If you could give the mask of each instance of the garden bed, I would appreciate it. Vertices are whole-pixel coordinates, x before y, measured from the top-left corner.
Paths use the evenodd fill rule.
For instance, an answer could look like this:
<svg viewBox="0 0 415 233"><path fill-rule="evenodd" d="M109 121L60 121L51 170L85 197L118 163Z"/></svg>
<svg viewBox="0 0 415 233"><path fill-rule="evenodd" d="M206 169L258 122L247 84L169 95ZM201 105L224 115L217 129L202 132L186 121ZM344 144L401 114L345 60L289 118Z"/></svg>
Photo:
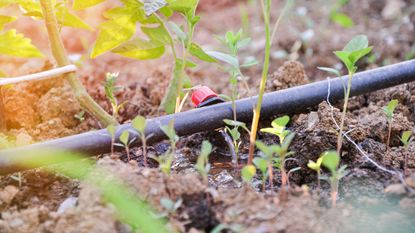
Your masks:
<svg viewBox="0 0 415 233"><path fill-rule="evenodd" d="M289 175L289 186L286 197L281 195L281 173L275 170L273 186L266 180L264 191L259 170L250 185L242 181L239 166L234 166L228 145L220 132L214 130L180 138L175 149L171 175L162 174L155 159L148 159L149 166L144 168L143 147L131 148L129 156L124 152L100 155L94 158L98 167L117 176L152 206L154 215L167 217L170 232L211 232L222 227L227 232L415 232L415 143L410 144L406 151L398 137L405 131L414 131L415 109L415 84L411 83L351 98L345 123L345 130L352 141L344 140L340 163L347 166L347 173L340 183L337 207L331 207L329 182L321 181L321 191L317 190L317 177L315 172L307 167L309 160L316 161L323 152L336 148L338 130L332 119L341 119L342 102L330 103L324 102L299 114L292 115L287 128L296 134L289 149L296 153L286 165L287 170L302 167ZM355 26L349 29L334 24L329 20L330 7L320 9L321 1L298 1L281 25L273 50L266 90L276 91L325 79L327 74L317 70L317 66L336 67L339 63L331 52L342 48L352 35L365 33L374 47L373 56L358 64L360 71L414 58L415 7L412 1L368 1L352 1L341 9L355 21ZM123 222L116 213L115 207L101 199L100 191L89 183L48 172L44 169L36 169L1 177L0 182L0 232L132 232L131 227ZM101 128L100 124L88 114L84 115L67 82L60 78L14 85L3 91L8 134L17 146L59 138ZM158 60L136 61L113 54L106 54L94 60L78 60L82 63L79 69L80 78L93 98L109 113L111 108L102 85L107 72L120 72L118 83L123 88L115 93L120 103L126 102L117 119L124 124L139 114L148 118L164 115L159 106L168 86L172 68L171 60L166 56ZM212 34L221 34L230 29L240 29L240 1L201 1L199 12L202 18L194 40L207 47L213 48L221 46L212 39ZM229 75L210 63L188 71L194 85L201 84L208 86L218 93L230 94ZM26 60L0 57L0 69L12 76L27 74L50 69L52 64L44 59ZM262 59L264 46L260 9L247 9L251 19L251 35L254 42L242 53ZM64 28L62 34L66 48L73 57L87 53L81 41L93 41L95 32L73 33L77 30ZM214 148L209 161L212 166L206 183L194 167L204 140L208 140ZM36 22L22 20L11 24L27 36L40 48L47 48L46 39L41 36ZM258 65L244 70L248 77L249 92L240 83L241 97L256 95L262 66ZM100 14L112 4L106 3L82 13L88 23L95 25L102 21ZM386 145L389 123L383 109L393 99L399 100L391 127L390 148ZM249 150L249 135L241 130L240 165L247 163ZM170 148L170 143L165 141L148 147L148 155L158 157ZM260 131L257 138L267 144L278 143L278 137ZM405 178L397 174L403 172L405 153L409 155ZM269 127L275 116L260 122L260 128ZM397 13L393 12L391 2L404 4ZM166 208L166 199L178 205L173 211ZM272 12L276 15L282 7L277 3ZM189 100L184 106L184 111L193 108Z"/></svg>

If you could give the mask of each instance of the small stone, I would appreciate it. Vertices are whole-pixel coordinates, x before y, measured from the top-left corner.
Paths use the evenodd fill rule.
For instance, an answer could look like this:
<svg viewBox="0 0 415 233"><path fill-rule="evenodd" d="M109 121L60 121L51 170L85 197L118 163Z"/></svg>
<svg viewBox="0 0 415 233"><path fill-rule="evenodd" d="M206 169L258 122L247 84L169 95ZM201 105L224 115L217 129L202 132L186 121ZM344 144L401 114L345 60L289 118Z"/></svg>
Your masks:
<svg viewBox="0 0 415 233"><path fill-rule="evenodd" d="M412 174L412 175L408 177L405 179L405 183L410 187L415 189L415 174Z"/></svg>
<svg viewBox="0 0 415 233"><path fill-rule="evenodd" d="M77 203L78 199L79 198L74 197L70 197L68 198L61 203L57 211L58 214L60 214L64 213L67 209L75 207Z"/></svg>
<svg viewBox="0 0 415 233"><path fill-rule="evenodd" d="M0 192L0 203L5 203L6 205L10 204L16 195L19 191L15 186L9 186L11 185L7 186L2 190Z"/></svg>
<svg viewBox="0 0 415 233"><path fill-rule="evenodd" d="M389 185L384 191L387 195L392 196L402 196L406 194L405 186L401 184L391 184L393 185Z"/></svg>

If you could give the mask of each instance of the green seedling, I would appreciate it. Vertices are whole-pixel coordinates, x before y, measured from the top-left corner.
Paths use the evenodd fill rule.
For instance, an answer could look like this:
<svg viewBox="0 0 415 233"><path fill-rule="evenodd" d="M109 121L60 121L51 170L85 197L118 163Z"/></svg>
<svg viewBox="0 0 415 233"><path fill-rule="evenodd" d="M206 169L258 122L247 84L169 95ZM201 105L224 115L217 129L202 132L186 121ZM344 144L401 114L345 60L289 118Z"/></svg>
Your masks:
<svg viewBox="0 0 415 233"><path fill-rule="evenodd" d="M408 153L409 153L408 149L410 144L413 140L412 131L405 131L404 133L403 131L401 138L400 136L400 140L404 146L405 150L404 167L404 173L407 174L408 166Z"/></svg>
<svg viewBox="0 0 415 233"><path fill-rule="evenodd" d="M244 227L242 225L238 224L224 224L222 223L218 225L209 232L212 233L218 233L227 232L226 230L237 233L244 232Z"/></svg>
<svg viewBox="0 0 415 233"><path fill-rule="evenodd" d="M218 39L227 47L228 53L223 53L215 51L211 52L208 52L209 55L220 61L227 63L229 65L224 69L230 74L230 83L232 92L230 98L232 102L233 116L233 120L236 121L237 119L235 102L239 95L238 90L238 81L241 80L249 93L249 88L246 77L245 78L241 70L241 69L253 66L259 63L255 58L249 59L242 64L239 61L238 56L239 50L247 46L251 42L250 38L243 38L243 33L242 29L235 33L231 32L233 31L228 31L223 39L222 38Z"/></svg>
<svg viewBox="0 0 415 233"><path fill-rule="evenodd" d="M0 8L12 7L17 5L23 12L22 17L30 17L36 19L44 20L48 35L50 48L58 66L65 66L70 64L69 58L66 55L62 40L60 37L60 30L62 26L67 26L82 29L91 30L93 29L79 18L79 17L72 13L72 9L69 8L66 1L41 0L37 1L16 0L18 1L0 0ZM15 28L4 32L0 32L0 40L4 46L0 46L0 54L25 58L32 57L45 57L39 49L32 45L30 39L26 38L21 34L17 33ZM78 77L73 73L68 73L65 77L73 90L75 96L82 107L95 118L99 120L103 125L107 126L110 124L117 124L117 122L96 103L88 93ZM8 16L4 16L7 20L4 22L10 22L16 20L16 17ZM0 24L0 31L3 27L3 20ZM74 2L81 2L79 0Z"/></svg>
<svg viewBox="0 0 415 233"><path fill-rule="evenodd" d="M339 181L346 175L346 170L347 166L346 165L339 167L340 162L340 158L339 154L335 151L327 151L329 152L324 152L321 157L323 157L322 165L328 169L330 170L331 176L329 177L322 177L320 178L329 181L331 188L331 194L332 206L335 207L336 205L337 200L338 192Z"/></svg>
<svg viewBox="0 0 415 233"><path fill-rule="evenodd" d="M138 133L140 137L142 144L143 155L144 161L144 165L146 168L148 164L147 159L147 138L152 136L150 134L148 137L145 135L145 131L147 123L145 118L142 116L136 116L132 121L132 126Z"/></svg>
<svg viewBox="0 0 415 233"><path fill-rule="evenodd" d="M289 133L284 140L281 145L276 144L268 146L261 142L262 141L257 141L256 146L262 151L261 157L254 159L254 163L263 174L267 174L272 190L273 184L273 167L280 169L282 182L283 193L288 182L287 179L287 173L285 168L285 164L286 160L289 156L293 155L294 153L289 151L289 147L295 135L294 133Z"/></svg>
<svg viewBox="0 0 415 233"><path fill-rule="evenodd" d="M170 147L168 151L161 156L157 157L151 157L154 159L159 163L160 170L167 175L170 175L171 171L171 166L173 162L174 156L174 154L176 150L176 145L179 139L174 129L174 120L170 121L168 125L165 125L160 127L164 133L169 139L170 143Z"/></svg>
<svg viewBox="0 0 415 233"><path fill-rule="evenodd" d="M317 175L317 190L320 191L321 187L320 181L321 173L321 167L323 159L323 155L318 158L316 162L309 160L308 165L307 163L308 168L312 169L312 170L316 171Z"/></svg>
<svg viewBox="0 0 415 233"><path fill-rule="evenodd" d="M119 139L122 144L117 144L120 146L124 147L127 155L128 161L131 161L130 152L130 144L135 140L130 140L130 134L128 130L126 130L122 132L119 138Z"/></svg>
<svg viewBox="0 0 415 233"><path fill-rule="evenodd" d="M383 110L386 115L388 123L388 131L387 142L386 144L388 151L390 147L390 139L391 135L392 127L394 112L399 103L398 100L394 99L389 102L388 105L383 108Z"/></svg>
<svg viewBox="0 0 415 233"><path fill-rule="evenodd" d="M85 120L85 111L81 110L83 111L81 111L78 113L74 115L75 119L76 119L80 122L86 121Z"/></svg>
<svg viewBox="0 0 415 233"><path fill-rule="evenodd" d="M282 143L283 143L285 138L289 133L290 135L290 131L286 129L286 127L290 120L290 117L289 116L285 116L275 119L271 124L272 128L264 128L259 131L269 133L275 135L279 138L281 144Z"/></svg>
<svg viewBox="0 0 415 233"><path fill-rule="evenodd" d="M203 141L201 151L196 163L195 168L199 173L202 177L204 182L207 184L208 182L208 176L211 166L209 163L209 155L211 154L212 150L212 145L207 141Z"/></svg>
<svg viewBox="0 0 415 233"><path fill-rule="evenodd" d="M231 135L233 141L235 152L236 160L235 162L237 165L238 161L239 150L241 143L242 145L241 134L239 131L240 127L241 128L247 132L249 135L250 133L250 132L245 123L242 122L225 119L224 122L227 126L225 128L226 132Z"/></svg>
<svg viewBox="0 0 415 233"><path fill-rule="evenodd" d="M114 157L115 154L114 153L115 140L116 132L116 127L113 125L109 125L108 127L107 125L107 130L109 133L111 137L111 157Z"/></svg>
<svg viewBox="0 0 415 233"><path fill-rule="evenodd" d="M106 75L106 79L104 84L104 88L106 96L110 103L111 104L112 112L114 119L117 119L119 112L123 107L125 103L126 102L119 104L117 99L115 96L115 92L117 92L120 88L115 85L119 73L107 73Z"/></svg>
<svg viewBox="0 0 415 233"><path fill-rule="evenodd" d="M280 14L271 33L270 25L271 5L272 0L261 0L261 5L263 9L263 14L265 30L265 39L266 37L264 61L263 65L262 74L257 102L254 111L252 122L250 138L250 144L249 151L248 164L251 165L253 161L255 149L258 126L261 112L263 96L265 92L266 83L269 69L270 62L271 48L279 23L286 12L287 6L291 5L292 1L288 0L286 2L286 7L284 7L284 11Z"/></svg>
<svg viewBox="0 0 415 233"><path fill-rule="evenodd" d="M347 110L352 84L353 77L357 70L357 62L372 51L373 47L369 45L368 38L364 35L358 35L353 38L343 49L342 51L335 51L334 53L344 64L348 71L348 80L347 84L348 85L344 84L344 101L343 108L340 125L339 126L339 132L337 140L337 151L340 155L343 141L343 134L344 126ZM319 69L332 73L340 77L340 72L334 69L325 67L319 67Z"/></svg>

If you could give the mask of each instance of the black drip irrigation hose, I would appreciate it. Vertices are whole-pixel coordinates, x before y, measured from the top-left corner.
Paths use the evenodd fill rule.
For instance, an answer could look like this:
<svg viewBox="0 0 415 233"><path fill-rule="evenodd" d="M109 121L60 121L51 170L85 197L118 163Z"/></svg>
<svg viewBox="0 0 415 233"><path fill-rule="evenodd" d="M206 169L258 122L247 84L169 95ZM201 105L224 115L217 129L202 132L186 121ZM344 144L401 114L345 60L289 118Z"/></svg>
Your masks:
<svg viewBox="0 0 415 233"><path fill-rule="evenodd" d="M344 85L348 79L347 75L342 77L326 80L270 93L264 95L261 116L265 118L280 114L304 112L309 108L319 104L327 99L330 86L330 101L336 101L344 98ZM111 137L106 129L102 129L49 141L0 151L0 176L26 169L10 159L18 156L20 161L25 159L30 160L33 153L28 152L40 151L37 156L41 156L41 150L56 149L77 152L86 155L97 155L111 152ZM224 127L223 119L233 119L233 114L231 102L227 102L185 112L149 119L147 125L146 134L151 136L148 140L149 144L159 142L167 138L159 127L167 124L174 119L174 125L177 135L183 136ZM355 74L352 83L351 96L355 96L410 82L415 81L415 60L411 60ZM238 121L249 123L252 119L254 105L258 102L256 96L235 101ZM130 139L139 138L139 136L129 123L117 127L116 138L118 139L120 134L127 129L130 133ZM57 157L55 161L49 159L38 166L51 164L61 160ZM131 146L139 146L141 141L135 140Z"/></svg>

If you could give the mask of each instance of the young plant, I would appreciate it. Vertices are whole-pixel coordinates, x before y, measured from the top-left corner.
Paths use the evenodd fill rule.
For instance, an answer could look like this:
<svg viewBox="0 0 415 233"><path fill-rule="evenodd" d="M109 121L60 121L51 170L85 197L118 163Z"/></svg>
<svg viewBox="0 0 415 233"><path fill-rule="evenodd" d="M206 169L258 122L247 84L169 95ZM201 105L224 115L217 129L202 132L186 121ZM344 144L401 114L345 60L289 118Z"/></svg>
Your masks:
<svg viewBox="0 0 415 233"><path fill-rule="evenodd" d="M257 135L259 121L261 112L263 96L265 91L266 83L269 69L271 50L272 43L280 21L286 11L284 10L277 20L273 29L271 33L270 23L271 5L272 0L260 0L263 11L264 24L265 28L265 49L264 62L262 71L262 75L260 84L259 93L256 105L254 109L254 113L252 121L251 131L250 138L250 145L249 150L248 165L252 164L255 150L256 139ZM292 2L289 0L286 1L286 7Z"/></svg>
<svg viewBox="0 0 415 233"><path fill-rule="evenodd" d="M317 160L316 162L309 160L308 165L307 163L308 168L312 169L312 170L316 171L317 175L317 188L318 192L320 191L321 187L320 181L321 175L321 167L323 159L323 155L325 154L322 154Z"/></svg>
<svg viewBox="0 0 415 233"><path fill-rule="evenodd" d="M404 173L407 174L408 166L408 149L410 144L413 140L412 133L412 131L405 131L404 133L403 131L401 138L400 136L400 140L404 146L405 150L404 165Z"/></svg>
<svg viewBox="0 0 415 233"><path fill-rule="evenodd" d="M272 128L264 128L259 131L269 133L275 135L279 138L281 144L282 143L283 143L287 135L290 134L290 131L286 129L286 127L290 120L290 117L288 116L284 116L276 119L271 123Z"/></svg>
<svg viewBox="0 0 415 233"><path fill-rule="evenodd" d="M114 152L115 141L116 131L116 127L113 125L109 125L108 127L107 125L107 130L109 133L111 137L111 156L113 159L115 155Z"/></svg>
<svg viewBox="0 0 415 233"><path fill-rule="evenodd" d="M233 141L235 152L235 160L237 161L232 161L236 164L238 164L238 157L240 145L242 144L241 135L239 131L240 127L241 128L247 132L249 135L250 133L250 132L245 123L237 121L234 121L226 119L225 118L224 122L227 126L225 128L226 132L228 132L231 136Z"/></svg>
<svg viewBox="0 0 415 233"><path fill-rule="evenodd" d="M338 153L335 151L329 151L327 152L326 152L322 155L323 159L322 164L330 171L331 175L330 177L322 177L322 179L329 181L331 188L331 194L332 206L335 207L336 205L337 200L338 192L339 181L346 175L346 170L347 166L345 165L344 165L339 168L340 161L340 157Z"/></svg>
<svg viewBox="0 0 415 233"><path fill-rule="evenodd" d="M209 155L211 154L212 150L212 145L207 141L203 141L201 151L199 156L195 165L195 168L199 173L202 177L204 182L207 183L208 183L208 174L210 170L211 166L209 163Z"/></svg>
<svg viewBox="0 0 415 233"><path fill-rule="evenodd" d="M239 95L238 90L238 81L241 80L245 86L248 92L250 90L245 77L240 69L245 68L258 64L258 61L254 58L249 59L242 64L239 61L238 56L239 50L247 46L251 42L250 38L243 38L243 32L241 28L236 34L231 31L227 32L224 39L220 38L220 41L228 48L228 53L224 53L215 51L207 52L210 56L220 61L227 63L230 66L224 69L229 73L230 76L231 94L230 98L232 102L233 116L233 120L237 122L236 109L235 102Z"/></svg>
<svg viewBox="0 0 415 233"><path fill-rule="evenodd" d="M282 182L283 193L288 182L287 179L287 173L285 168L285 164L286 160L289 156L293 155L294 153L289 151L289 147L295 135L294 133L289 133L280 145L276 144L268 146L261 142L262 141L257 141L256 145L262 152L261 157L254 159L254 162L264 175L264 169L266 168L268 172L269 181L272 189L273 185L273 167L280 169ZM275 157L276 154L279 157Z"/></svg>
<svg viewBox="0 0 415 233"><path fill-rule="evenodd" d="M183 200L184 199L180 198L176 201L173 201L169 198L164 197L160 199L160 204L165 208L167 212L161 214L160 217L166 217L170 215L175 215L178 209L182 206L183 202Z"/></svg>
<svg viewBox="0 0 415 233"><path fill-rule="evenodd" d="M391 135L392 127L394 112L399 102L395 99L394 99L390 101L387 106L384 107L383 110L386 115L388 123L388 133L386 145L388 150L389 150L390 146L390 139Z"/></svg>
<svg viewBox="0 0 415 233"><path fill-rule="evenodd" d="M120 73L107 73L106 75L106 79L104 85L105 94L111 105L113 118L117 119L119 112L123 107L125 103L119 104L117 99L115 96L115 92L119 90L121 88L116 86L115 87L116 80L119 74Z"/></svg>
<svg viewBox="0 0 415 233"><path fill-rule="evenodd" d="M174 154L176 149L176 145L179 139L174 129L174 120L171 120L168 125L161 126L161 128L165 135L169 138L170 142L170 147L168 151L166 152L161 156L157 157L153 157L159 164L160 170L167 175L170 175L171 171L171 166L174 158Z"/></svg>
<svg viewBox="0 0 415 233"><path fill-rule="evenodd" d="M123 146L125 149L127 156L129 162L131 159L130 155L130 151L129 147L130 145L134 140L129 141L130 135L130 134L128 130L126 130L122 132L119 138L120 142L122 143L121 146Z"/></svg>
<svg viewBox="0 0 415 233"><path fill-rule="evenodd" d="M152 136L150 135L147 137L146 138L145 131L147 123L145 118L142 116L136 116L132 121L132 126L138 133L140 137L142 144L143 155L144 161L144 166L147 167L147 138Z"/></svg>
<svg viewBox="0 0 415 233"><path fill-rule="evenodd" d="M343 49L342 51L335 51L334 53L343 63L347 69L348 73L348 80L347 85L344 85L344 101L343 108L337 141L337 153L340 154L342 146L343 140L343 134L344 126L347 110L352 84L353 77L356 72L358 68L357 63L360 59L367 55L372 51L373 47L369 45L367 37L364 35L358 35L353 38ZM319 69L332 73L336 74L338 77L341 74L336 70L331 68L321 67Z"/></svg>
<svg viewBox="0 0 415 233"><path fill-rule="evenodd" d="M337 1L334 8L332 10L330 14L330 20L335 23L345 28L350 28L354 26L354 22L347 14L340 12L341 8L346 5L349 1L347 0L337 0Z"/></svg>

